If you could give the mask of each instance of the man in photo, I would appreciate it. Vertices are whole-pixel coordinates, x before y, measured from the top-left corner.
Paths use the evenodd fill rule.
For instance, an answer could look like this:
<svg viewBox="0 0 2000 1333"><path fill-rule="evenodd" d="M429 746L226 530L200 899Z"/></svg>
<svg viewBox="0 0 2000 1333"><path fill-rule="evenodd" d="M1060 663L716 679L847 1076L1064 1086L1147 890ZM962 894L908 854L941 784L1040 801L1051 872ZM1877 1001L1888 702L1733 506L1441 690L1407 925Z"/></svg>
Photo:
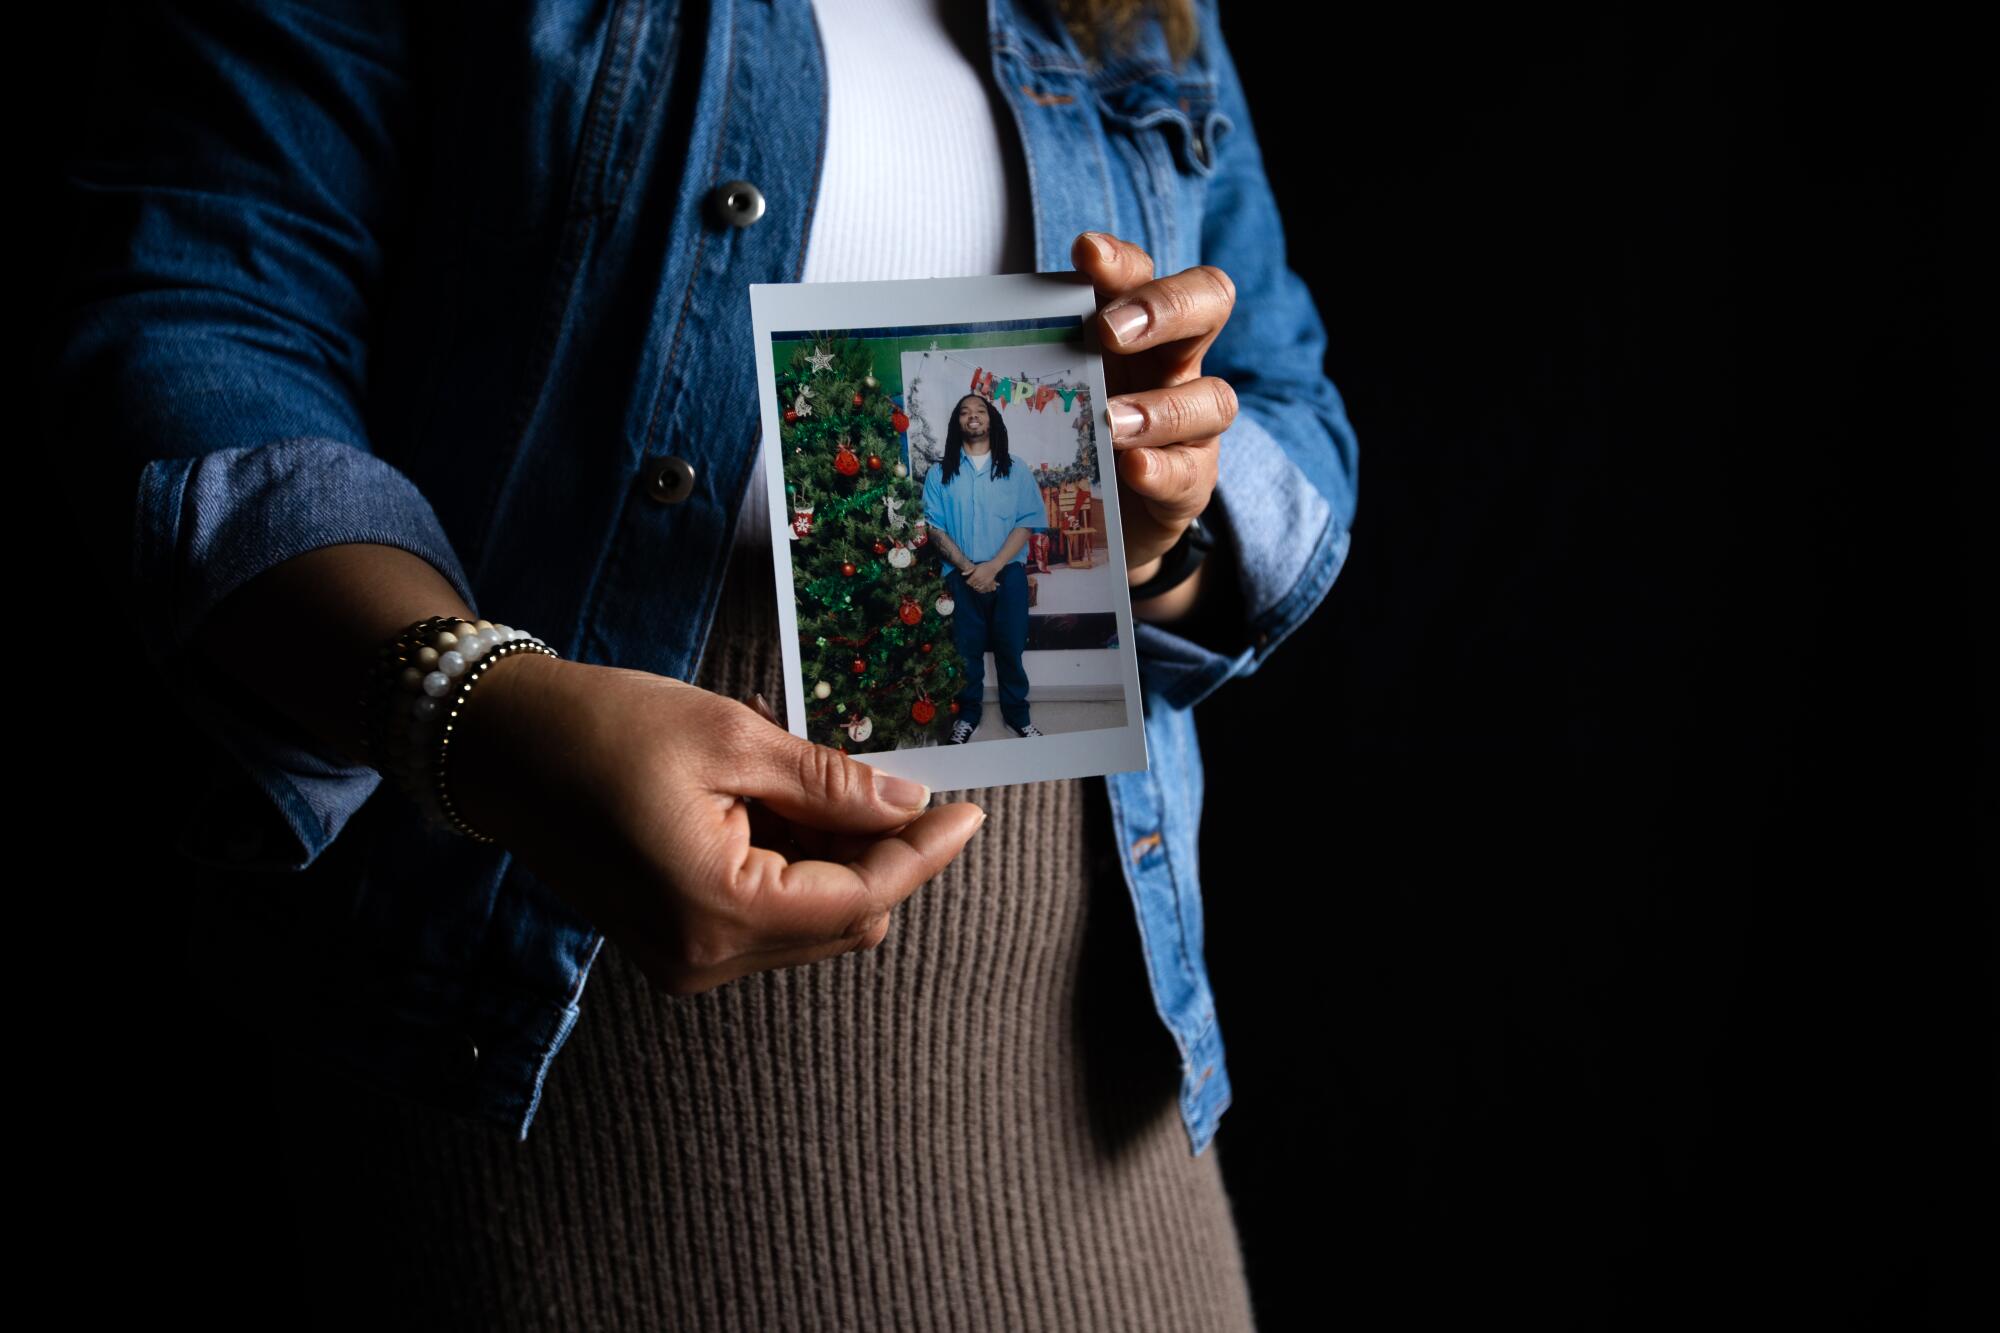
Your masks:
<svg viewBox="0 0 2000 1333"><path fill-rule="evenodd" d="M1030 719L1028 678L1023 663L1028 614L1026 549L1031 532L1047 525L1046 507L1029 468L1012 466L1005 422L985 397L973 392L960 399L947 426L944 455L926 474L923 503L931 540L947 563L946 584L954 603L954 640L966 666L966 684L958 696L959 712L949 738L954 745L968 742L981 722L985 652L995 654L1002 718L1019 737L1042 736Z"/></svg>

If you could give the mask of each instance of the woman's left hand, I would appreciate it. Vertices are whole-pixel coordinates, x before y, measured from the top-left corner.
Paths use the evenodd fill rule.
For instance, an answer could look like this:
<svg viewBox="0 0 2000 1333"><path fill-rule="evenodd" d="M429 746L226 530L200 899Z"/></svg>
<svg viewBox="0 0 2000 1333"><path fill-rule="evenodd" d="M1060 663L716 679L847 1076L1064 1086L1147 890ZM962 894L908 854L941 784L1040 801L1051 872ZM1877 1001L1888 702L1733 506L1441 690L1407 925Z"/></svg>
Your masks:
<svg viewBox="0 0 2000 1333"><path fill-rule="evenodd" d="M1237 415L1237 395L1226 380L1202 374L1202 358L1233 311L1235 284L1220 267L1202 265L1156 280L1152 258L1140 246L1100 232L1083 232L1073 243L1073 263L1091 278L1101 302L1097 318L1104 359L1118 483L1127 491L1120 504L1129 584L1144 582L1191 521L1208 507L1217 480L1220 436Z"/></svg>

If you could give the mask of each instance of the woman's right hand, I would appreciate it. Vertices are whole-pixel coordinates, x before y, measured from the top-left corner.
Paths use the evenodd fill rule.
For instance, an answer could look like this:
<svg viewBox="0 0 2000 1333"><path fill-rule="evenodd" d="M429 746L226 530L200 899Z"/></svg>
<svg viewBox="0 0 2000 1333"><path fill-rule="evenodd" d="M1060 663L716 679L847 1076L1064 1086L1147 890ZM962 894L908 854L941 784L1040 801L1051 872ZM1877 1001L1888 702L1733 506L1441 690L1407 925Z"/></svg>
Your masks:
<svg viewBox="0 0 2000 1333"><path fill-rule="evenodd" d="M495 663L470 696L452 746L448 783L461 817L494 838L620 945L657 987L677 996L703 992L752 972L800 965L878 945L886 937L893 908L949 864L983 823L985 812L968 801L926 810L928 789L887 776L849 756L791 735L743 704L672 678L519 652Z"/></svg>

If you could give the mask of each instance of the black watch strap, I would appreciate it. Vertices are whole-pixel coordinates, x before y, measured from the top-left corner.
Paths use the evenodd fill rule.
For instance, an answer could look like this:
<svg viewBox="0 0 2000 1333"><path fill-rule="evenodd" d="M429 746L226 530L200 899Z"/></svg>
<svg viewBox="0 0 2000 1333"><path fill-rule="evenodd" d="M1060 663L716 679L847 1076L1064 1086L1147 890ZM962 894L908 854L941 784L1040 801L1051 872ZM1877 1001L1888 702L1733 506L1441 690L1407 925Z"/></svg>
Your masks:
<svg viewBox="0 0 2000 1333"><path fill-rule="evenodd" d="M1157 597L1184 582L1201 564L1214 543L1214 535L1197 516L1183 532L1174 546L1166 553L1156 574L1144 583L1130 588L1130 600L1135 603Z"/></svg>

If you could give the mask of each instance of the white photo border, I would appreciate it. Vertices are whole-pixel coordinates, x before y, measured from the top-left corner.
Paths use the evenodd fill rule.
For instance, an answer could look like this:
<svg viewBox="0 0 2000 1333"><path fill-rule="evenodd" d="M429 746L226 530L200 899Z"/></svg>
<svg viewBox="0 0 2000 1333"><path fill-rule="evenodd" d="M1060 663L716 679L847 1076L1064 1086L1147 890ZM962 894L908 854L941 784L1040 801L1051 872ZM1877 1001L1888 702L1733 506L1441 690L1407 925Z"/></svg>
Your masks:
<svg viewBox="0 0 2000 1333"><path fill-rule="evenodd" d="M924 783L937 792L1144 770L1148 764L1134 625L1101 347L1094 333L1095 291L1085 274L1053 273L887 281L750 285L762 433L759 472L767 491L785 679L784 717L791 734L807 737L788 506L785 499L773 336L806 328L835 331L844 336L869 337L869 329L936 325L941 336L992 322L1075 317L1081 329L1102 472L1110 472L1098 492L1106 507L1106 544L1114 567L1120 666L1126 710L1126 725L1028 738L1014 737L857 754L851 757L884 771Z"/></svg>

